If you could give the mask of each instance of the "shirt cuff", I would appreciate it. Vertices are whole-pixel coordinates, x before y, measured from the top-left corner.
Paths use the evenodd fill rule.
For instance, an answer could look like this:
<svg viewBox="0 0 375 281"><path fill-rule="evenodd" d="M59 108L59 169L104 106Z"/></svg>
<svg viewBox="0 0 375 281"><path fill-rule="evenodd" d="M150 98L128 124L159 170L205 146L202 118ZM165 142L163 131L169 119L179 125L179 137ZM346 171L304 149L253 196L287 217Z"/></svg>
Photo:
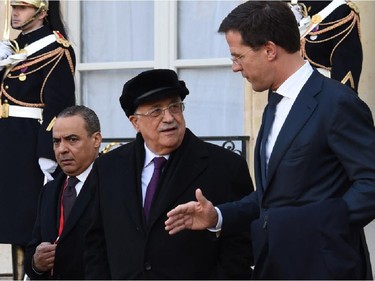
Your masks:
<svg viewBox="0 0 375 281"><path fill-rule="evenodd" d="M217 211L218 221L215 227L211 228L208 228L209 231L214 232L220 232L221 230L223 219L221 212L219 208L215 207L216 213Z"/></svg>

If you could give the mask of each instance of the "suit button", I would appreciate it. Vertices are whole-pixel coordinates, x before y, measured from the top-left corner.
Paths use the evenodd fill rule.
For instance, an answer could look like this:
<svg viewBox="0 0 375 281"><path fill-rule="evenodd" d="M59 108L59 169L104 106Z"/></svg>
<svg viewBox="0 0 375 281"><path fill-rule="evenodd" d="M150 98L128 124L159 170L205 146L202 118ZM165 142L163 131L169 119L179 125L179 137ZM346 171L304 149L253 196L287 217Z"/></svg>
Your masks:
<svg viewBox="0 0 375 281"><path fill-rule="evenodd" d="M146 269L144 270L149 271L153 268L151 268L151 264L149 262L145 262L145 266L144 264L145 268Z"/></svg>

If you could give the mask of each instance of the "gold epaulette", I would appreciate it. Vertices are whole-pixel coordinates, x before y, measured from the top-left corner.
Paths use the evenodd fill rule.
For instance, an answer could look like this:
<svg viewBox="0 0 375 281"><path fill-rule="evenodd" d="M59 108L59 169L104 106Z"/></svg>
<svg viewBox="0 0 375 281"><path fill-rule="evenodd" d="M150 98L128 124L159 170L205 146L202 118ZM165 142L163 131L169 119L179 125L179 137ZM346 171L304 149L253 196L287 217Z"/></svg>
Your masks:
<svg viewBox="0 0 375 281"><path fill-rule="evenodd" d="M53 31L54 35L55 33L56 38L56 42L62 45L66 48L68 48L70 46L70 42L66 39L65 38L59 31Z"/></svg>
<svg viewBox="0 0 375 281"><path fill-rule="evenodd" d="M347 1L347 5L358 15L359 15L360 11L358 7L355 3L351 1Z"/></svg>

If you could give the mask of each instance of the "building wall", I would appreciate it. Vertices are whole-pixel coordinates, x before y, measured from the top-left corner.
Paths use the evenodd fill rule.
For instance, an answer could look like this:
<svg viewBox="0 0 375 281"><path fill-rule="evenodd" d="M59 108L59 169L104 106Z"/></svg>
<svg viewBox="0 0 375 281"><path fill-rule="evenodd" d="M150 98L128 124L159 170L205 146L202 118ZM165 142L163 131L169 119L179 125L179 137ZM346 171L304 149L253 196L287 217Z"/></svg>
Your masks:
<svg viewBox="0 0 375 281"><path fill-rule="evenodd" d="M364 59L361 79L359 87L359 95L369 106L374 113L375 111L375 94L372 88L372 82L375 77L375 57L372 52L375 48L375 31L374 27L375 19L375 1L353 1L359 6L361 17L362 43L363 43ZM245 124L244 135L251 135L250 146L250 152L249 159L251 159L250 164L250 169L252 170L254 141L257 135L261 121L261 117L266 101L267 94L253 92L247 82L245 82L248 94L245 95ZM0 274L5 273L9 273L11 269L10 254L10 248L6 245L0 245ZM375 265L375 222L374 222L367 227L366 228L367 238L372 258L372 264ZM4 1L0 1L0 34L2 35L4 27L4 20L5 10ZM11 38L13 38L19 33L13 30L11 32Z"/></svg>

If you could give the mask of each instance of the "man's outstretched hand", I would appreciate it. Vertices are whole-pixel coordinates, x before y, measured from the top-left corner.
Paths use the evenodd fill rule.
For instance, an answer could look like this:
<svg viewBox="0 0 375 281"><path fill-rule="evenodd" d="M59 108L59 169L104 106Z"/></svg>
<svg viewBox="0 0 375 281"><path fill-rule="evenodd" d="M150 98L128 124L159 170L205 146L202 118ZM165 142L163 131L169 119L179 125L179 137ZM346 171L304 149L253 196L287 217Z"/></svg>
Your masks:
<svg viewBox="0 0 375 281"><path fill-rule="evenodd" d="M217 212L215 208L211 202L204 197L202 191L198 188L195 193L197 201L193 201L183 204L179 205L167 213L168 218L165 223L166 227L165 228L171 235L185 229L198 230L203 230L208 228L215 227L218 221L218 217Z"/></svg>

